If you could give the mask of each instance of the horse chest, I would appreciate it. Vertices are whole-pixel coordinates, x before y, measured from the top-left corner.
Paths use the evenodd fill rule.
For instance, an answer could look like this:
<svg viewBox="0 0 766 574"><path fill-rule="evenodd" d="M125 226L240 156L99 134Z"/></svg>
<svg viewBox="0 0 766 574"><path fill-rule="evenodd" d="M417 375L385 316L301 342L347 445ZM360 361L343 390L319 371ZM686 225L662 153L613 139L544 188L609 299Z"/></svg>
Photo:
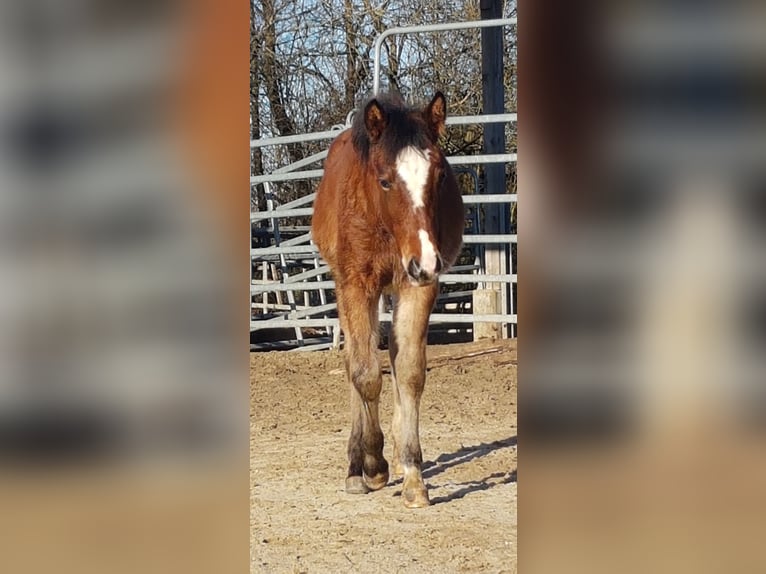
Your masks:
<svg viewBox="0 0 766 574"><path fill-rule="evenodd" d="M345 280L355 283L364 283L382 287L389 285L393 279L396 265L400 264L397 257L395 244L389 234L383 230L372 227L343 234L339 243L340 248L339 261L342 268L342 275Z"/></svg>

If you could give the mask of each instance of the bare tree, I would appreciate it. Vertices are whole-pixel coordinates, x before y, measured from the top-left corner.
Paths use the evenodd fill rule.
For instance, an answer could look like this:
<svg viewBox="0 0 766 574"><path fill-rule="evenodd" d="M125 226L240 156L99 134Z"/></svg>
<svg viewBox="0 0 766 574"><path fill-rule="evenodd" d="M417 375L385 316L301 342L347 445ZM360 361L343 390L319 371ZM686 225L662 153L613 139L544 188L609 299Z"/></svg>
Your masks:
<svg viewBox="0 0 766 574"><path fill-rule="evenodd" d="M435 0L414 3L406 0L252 0L252 33L256 40L251 43L251 112L253 137L287 135L322 130L345 121L347 115L372 89L372 57L375 38L389 27L428 23L479 19L478 2L466 0L446 3ZM481 83L479 34L473 30L388 37L383 45L381 83L384 89L395 89L411 101L421 101L430 97L436 88L448 94L450 114L481 113ZM253 154L253 168L257 173L296 161L324 147L326 142L291 146L261 155ZM481 149L482 131L480 126L452 127L444 144L450 154L474 153ZM516 110L515 71L515 29L505 35L506 78L506 110ZM507 0L503 12L505 16L515 15L516 0ZM515 147L515 126L510 126L506 135L510 146ZM282 189L291 195L297 193L295 186L285 185Z"/></svg>
<svg viewBox="0 0 766 574"><path fill-rule="evenodd" d="M260 30L256 30L255 5L251 0L250 7L250 125L250 138L257 141L261 136L260 91L262 80L260 57L263 39ZM255 174L263 173L263 154L260 148L256 147L251 150L251 172ZM251 207L261 210L265 209L263 194L260 189L252 189L251 194Z"/></svg>

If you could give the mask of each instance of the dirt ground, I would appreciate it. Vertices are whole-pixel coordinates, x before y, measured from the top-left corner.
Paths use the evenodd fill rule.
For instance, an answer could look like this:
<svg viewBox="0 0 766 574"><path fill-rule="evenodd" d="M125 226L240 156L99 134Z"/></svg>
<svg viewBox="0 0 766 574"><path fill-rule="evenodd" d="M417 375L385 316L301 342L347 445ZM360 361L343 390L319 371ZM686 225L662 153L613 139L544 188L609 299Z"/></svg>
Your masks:
<svg viewBox="0 0 766 574"><path fill-rule="evenodd" d="M461 572L516 573L516 341L488 341L475 343L429 347L429 368L421 412L421 438L424 460L424 474L433 506L409 511L401 504L401 479L393 480L382 490L365 495L349 495L343 490L346 473L346 445L349 429L348 390L341 353L332 351L307 353L279 352L251 353L251 443L251 571L273 573L444 573ZM385 457L391 461L390 428L392 402L387 352L384 361L384 388L381 403L381 417L386 438Z"/></svg>

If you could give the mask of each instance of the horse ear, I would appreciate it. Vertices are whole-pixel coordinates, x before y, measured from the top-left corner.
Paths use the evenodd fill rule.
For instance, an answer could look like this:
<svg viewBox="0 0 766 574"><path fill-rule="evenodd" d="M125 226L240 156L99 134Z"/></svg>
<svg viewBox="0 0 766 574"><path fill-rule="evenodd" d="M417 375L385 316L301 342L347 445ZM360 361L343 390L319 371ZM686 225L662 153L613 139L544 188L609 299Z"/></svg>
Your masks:
<svg viewBox="0 0 766 574"><path fill-rule="evenodd" d="M366 106L364 112L364 119L366 128L371 140L374 141L378 140L386 126L386 119L384 111L376 99L372 99Z"/></svg>
<svg viewBox="0 0 766 574"><path fill-rule="evenodd" d="M446 99L444 95L441 91L437 91L433 98L424 111L425 118L433 134L437 138L445 133L446 109Z"/></svg>

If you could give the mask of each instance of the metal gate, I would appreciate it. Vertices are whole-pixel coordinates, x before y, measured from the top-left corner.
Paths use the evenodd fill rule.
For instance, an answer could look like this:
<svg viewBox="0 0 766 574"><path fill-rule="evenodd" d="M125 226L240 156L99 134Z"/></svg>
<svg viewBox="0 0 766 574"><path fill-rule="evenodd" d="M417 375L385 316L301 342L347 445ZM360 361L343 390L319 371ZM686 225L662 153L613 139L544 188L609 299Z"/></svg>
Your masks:
<svg viewBox="0 0 766 574"><path fill-rule="evenodd" d="M251 205L250 268L251 350L291 348L295 350L315 350L337 347L340 343L340 331L334 295L334 285L329 270L312 241L306 219L311 216L316 191L311 191L302 197L280 204L272 188L278 182L303 180L309 183L309 190L315 190L323 171L318 164L328 156L324 150L272 172L251 176L250 185L263 185L266 209L256 212ZM471 193L464 193L463 200L467 209L462 262L440 277L441 291L430 320L429 336L445 341L473 335L479 324L494 324L499 337L515 336L517 320L514 303L517 280L513 247L517 242L517 234L483 234L480 214L482 206L504 204L510 206L517 203L517 194L502 189L482 190L478 169L485 164L516 164L517 153L452 156L447 158L456 173L463 174L471 181ZM378 93L380 84L380 49L385 38L395 34L412 34L488 27L517 26L514 18L396 28L389 29L377 37L374 47L374 91ZM329 142L351 126L351 113L345 123L326 131L300 135L251 140L251 148L321 141ZM447 117L447 125L515 123L518 119L515 113ZM485 250L490 244L505 262L500 270L488 270ZM487 294L495 301L488 312L476 310L477 293ZM389 301L380 298L380 323L390 322L392 317Z"/></svg>

